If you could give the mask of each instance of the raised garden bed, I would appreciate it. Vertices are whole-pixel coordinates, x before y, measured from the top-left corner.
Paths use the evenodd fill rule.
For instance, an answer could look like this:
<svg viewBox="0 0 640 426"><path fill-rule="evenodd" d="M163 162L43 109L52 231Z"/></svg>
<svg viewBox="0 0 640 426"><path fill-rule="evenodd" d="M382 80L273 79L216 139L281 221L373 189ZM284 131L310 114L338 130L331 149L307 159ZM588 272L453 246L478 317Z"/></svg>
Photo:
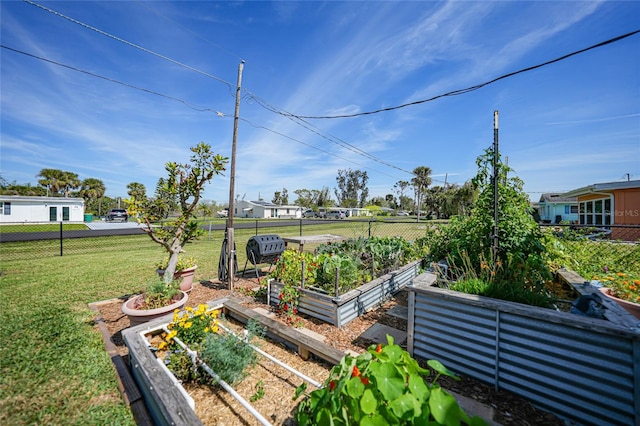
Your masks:
<svg viewBox="0 0 640 426"><path fill-rule="evenodd" d="M207 386L187 384L183 387L162 363L150 346L149 340L171 320L165 318L124 330L122 334L129 352L131 368L155 424L192 425L203 424L198 413L206 413L208 417L215 416L218 411L231 410L238 417L238 424L260 424L247 410L224 390L220 388L213 389ZM262 326L267 328L263 350L279 358L289 353L300 363L300 358L306 359L303 373L321 383L335 361L343 357L344 353L310 337L297 330L288 327L240 304L231 299L220 299L209 303L210 308L217 308L224 312L227 318L238 324L246 323L250 318L257 320ZM256 410L264 410L263 417L271 419L272 424L283 424L291 415L291 410L294 405L292 398L296 387L303 381L271 361L266 359L254 367L266 371L270 378L263 380L264 391L270 397L255 401ZM252 374L238 385L238 393L248 400L257 385L258 374ZM201 396L203 392L210 393L214 403L195 407L190 394Z"/></svg>
<svg viewBox="0 0 640 426"><path fill-rule="evenodd" d="M306 288L299 288L300 295L298 309L300 313L316 318L338 327L342 327L357 317L382 304L404 287L410 284L415 277L417 277L423 260L416 260L402 267L338 296L333 296ZM277 305L284 284L274 281L268 281L268 304Z"/></svg>
<svg viewBox="0 0 640 426"><path fill-rule="evenodd" d="M415 357L422 359L438 359L455 372L492 385L498 390L506 390L526 398L535 405L568 420L582 424L617 424L640 425L640 325L637 320L610 300L603 298L606 309L606 320L462 293L435 287L436 276L429 272L419 276L409 288L408 331L408 351ZM596 288L585 284L585 279L570 271L561 271L560 276L580 294L598 293Z"/></svg>

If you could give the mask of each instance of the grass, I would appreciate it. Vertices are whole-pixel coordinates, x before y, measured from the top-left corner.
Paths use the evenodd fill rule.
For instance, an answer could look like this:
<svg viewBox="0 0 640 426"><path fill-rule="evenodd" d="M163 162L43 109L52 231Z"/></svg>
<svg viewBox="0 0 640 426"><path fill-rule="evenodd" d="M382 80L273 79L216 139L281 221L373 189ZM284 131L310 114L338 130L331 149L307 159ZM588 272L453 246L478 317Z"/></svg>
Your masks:
<svg viewBox="0 0 640 426"><path fill-rule="evenodd" d="M64 256L59 256L59 242L45 241L1 244L0 309L0 338L3 346L0 361L0 424L15 425L45 424L58 425L135 425L134 420L119 392L115 372L100 335L94 326L89 303L137 293L155 274L153 265L164 258L164 252L145 235L64 240ZM424 223L389 224L345 221L338 221L320 225L304 225L303 235L331 233L351 237L373 235L382 236L403 235L411 240L424 235ZM217 280L217 268L224 232L213 231L186 247L186 254L198 259L197 280ZM239 270L243 269L246 259L246 241L257 232L254 228L244 229L236 228L234 232ZM300 226L258 228L258 234L275 234L283 236L300 236Z"/></svg>

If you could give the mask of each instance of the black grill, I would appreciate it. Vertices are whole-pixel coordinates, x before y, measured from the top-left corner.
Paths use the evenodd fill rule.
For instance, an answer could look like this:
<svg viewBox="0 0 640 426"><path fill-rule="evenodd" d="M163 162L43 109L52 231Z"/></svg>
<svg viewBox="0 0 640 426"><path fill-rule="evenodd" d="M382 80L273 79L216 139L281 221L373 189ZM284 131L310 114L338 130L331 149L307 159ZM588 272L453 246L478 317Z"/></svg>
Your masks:
<svg viewBox="0 0 640 426"><path fill-rule="evenodd" d="M256 265L267 263L272 264L276 262L279 256L283 253L285 248L283 240L277 235L257 235L249 239L246 246L247 262L251 261L252 265ZM258 273L256 267L256 275ZM245 264L245 271L246 269L246 263Z"/></svg>

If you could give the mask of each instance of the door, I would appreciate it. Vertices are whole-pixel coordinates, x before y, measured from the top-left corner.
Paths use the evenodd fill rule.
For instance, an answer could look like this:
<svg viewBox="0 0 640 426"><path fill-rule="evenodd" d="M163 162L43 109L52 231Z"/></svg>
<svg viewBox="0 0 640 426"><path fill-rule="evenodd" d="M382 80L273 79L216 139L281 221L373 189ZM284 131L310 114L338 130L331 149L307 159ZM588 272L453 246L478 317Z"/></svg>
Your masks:
<svg viewBox="0 0 640 426"><path fill-rule="evenodd" d="M63 217L62 220L65 221L69 221L70 215L70 208L68 207L63 207L62 210L63 210L62 213Z"/></svg>
<svg viewBox="0 0 640 426"><path fill-rule="evenodd" d="M57 221L57 207L53 206L49 208L49 220L54 222Z"/></svg>

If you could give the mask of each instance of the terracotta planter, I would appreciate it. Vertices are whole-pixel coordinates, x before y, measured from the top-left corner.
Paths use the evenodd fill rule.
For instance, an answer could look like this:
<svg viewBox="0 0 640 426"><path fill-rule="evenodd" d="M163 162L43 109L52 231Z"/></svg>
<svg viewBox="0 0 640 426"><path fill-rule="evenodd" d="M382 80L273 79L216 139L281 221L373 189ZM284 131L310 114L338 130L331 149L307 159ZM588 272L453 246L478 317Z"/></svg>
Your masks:
<svg viewBox="0 0 640 426"><path fill-rule="evenodd" d="M191 291L192 287L193 287L193 283L195 272L197 265L190 268L184 269L180 272L175 274L174 277L177 279L182 277L182 281L180 285L180 290L187 292Z"/></svg>
<svg viewBox="0 0 640 426"><path fill-rule="evenodd" d="M611 292L609 288L605 287L602 287L598 289L608 297L615 301L628 312L630 313L638 319L640 319L640 304L631 302L615 297Z"/></svg>
<svg viewBox="0 0 640 426"><path fill-rule="evenodd" d="M136 309L135 307L143 297L143 295L138 295L131 298L122 305L122 312L129 317L131 327L135 326L161 317L172 313L176 309L182 308L188 300L188 294L181 290L182 298L169 305L160 308L143 310L145 309Z"/></svg>
<svg viewBox="0 0 640 426"><path fill-rule="evenodd" d="M174 273L174 279L182 279L180 286L181 291L189 292L192 290L195 271L197 269L197 265L190 268L184 269L182 271ZM159 276L162 277L164 276L164 269L157 269L156 271Z"/></svg>

